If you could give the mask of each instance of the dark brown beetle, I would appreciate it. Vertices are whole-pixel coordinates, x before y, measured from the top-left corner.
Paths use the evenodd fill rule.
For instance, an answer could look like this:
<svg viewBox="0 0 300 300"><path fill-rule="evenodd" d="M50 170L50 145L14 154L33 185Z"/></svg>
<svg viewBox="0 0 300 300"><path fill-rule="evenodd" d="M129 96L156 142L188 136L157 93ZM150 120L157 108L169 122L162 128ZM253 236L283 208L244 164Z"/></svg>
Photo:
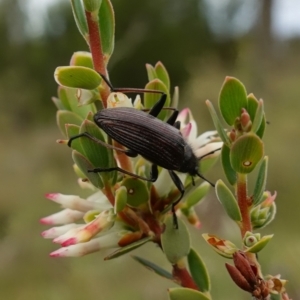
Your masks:
<svg viewBox="0 0 300 300"><path fill-rule="evenodd" d="M185 188L175 171L187 173L193 177L197 175L214 186L214 184L210 182L199 173L198 161L202 158L197 158L191 147L182 136L180 130L180 122L176 121L178 114L178 110L173 108L169 108L174 111L166 122L156 118L162 109L166 101L167 95L163 92L148 90L113 88L109 81L105 77L101 75L112 91L133 92L148 92L161 93L162 95L158 102L150 109L149 113L128 107L105 108L99 111L94 115L94 122L111 138L127 148L123 149L105 143L86 132L71 137L67 144L70 146L73 140L84 136L106 147L122 152L131 157L135 157L140 155L152 163L150 178L143 177L129 172L118 167L108 168L97 168L88 171L96 173L99 172L118 171L128 175L148 181L155 182L158 177L158 170L157 166L167 169L175 185L181 193L180 197L172 205L172 210L174 218L174 224L176 228L178 227L175 212L175 207L184 196ZM212 151L204 156L211 154L216 151Z"/></svg>

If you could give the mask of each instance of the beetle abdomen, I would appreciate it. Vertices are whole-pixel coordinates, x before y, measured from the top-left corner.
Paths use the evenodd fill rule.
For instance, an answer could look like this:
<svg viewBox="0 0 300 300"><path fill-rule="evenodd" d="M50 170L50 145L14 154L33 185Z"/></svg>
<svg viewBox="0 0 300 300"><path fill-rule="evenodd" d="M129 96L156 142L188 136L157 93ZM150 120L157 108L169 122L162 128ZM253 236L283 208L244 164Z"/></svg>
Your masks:
<svg viewBox="0 0 300 300"><path fill-rule="evenodd" d="M181 165L184 160L185 149L186 143L178 129L142 111L137 110L133 108L121 107L119 108L104 109L95 114L94 119L95 123L107 133L112 138L127 148L132 150L151 162L156 164L166 169L173 170L180 170L182 166Z"/></svg>

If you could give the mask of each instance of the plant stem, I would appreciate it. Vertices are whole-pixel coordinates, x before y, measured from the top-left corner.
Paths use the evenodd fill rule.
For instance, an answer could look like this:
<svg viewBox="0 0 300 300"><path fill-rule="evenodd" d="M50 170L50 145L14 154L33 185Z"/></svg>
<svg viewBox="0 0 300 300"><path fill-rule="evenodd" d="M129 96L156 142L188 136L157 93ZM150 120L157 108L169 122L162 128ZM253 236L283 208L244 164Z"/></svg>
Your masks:
<svg viewBox="0 0 300 300"><path fill-rule="evenodd" d="M101 40L101 36L99 28L99 23L98 16L93 13L86 11L86 15L89 33L89 36L88 36L90 52L91 52L94 66L94 69L98 72L106 76L107 76L107 72L105 62L105 57L102 48ZM103 102L103 105L106 109L107 105L107 98L110 92L109 88L105 83L105 87L104 89L100 89L101 98Z"/></svg>
<svg viewBox="0 0 300 300"><path fill-rule="evenodd" d="M185 264L183 260L179 260L176 264L173 265L173 271L172 273L175 280L183 287L189 288L200 291L198 287L187 270L185 266Z"/></svg>
<svg viewBox="0 0 300 300"><path fill-rule="evenodd" d="M244 174L238 173L237 184L237 199L240 210L242 217L242 221L240 226L241 230L241 234L243 238L245 234L248 231L252 232L252 226L250 217L249 204L247 193L247 176Z"/></svg>

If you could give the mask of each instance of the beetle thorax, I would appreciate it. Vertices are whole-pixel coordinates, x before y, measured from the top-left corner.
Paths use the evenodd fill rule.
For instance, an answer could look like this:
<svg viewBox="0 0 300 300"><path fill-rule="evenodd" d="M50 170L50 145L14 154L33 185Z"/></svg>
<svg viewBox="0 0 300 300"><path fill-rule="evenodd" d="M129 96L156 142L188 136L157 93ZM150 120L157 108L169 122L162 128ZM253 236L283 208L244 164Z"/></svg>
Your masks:
<svg viewBox="0 0 300 300"><path fill-rule="evenodd" d="M191 147L187 144L185 146L184 159L182 162L181 167L179 171L184 173L188 173L193 176L194 176L197 174L198 168L198 160Z"/></svg>

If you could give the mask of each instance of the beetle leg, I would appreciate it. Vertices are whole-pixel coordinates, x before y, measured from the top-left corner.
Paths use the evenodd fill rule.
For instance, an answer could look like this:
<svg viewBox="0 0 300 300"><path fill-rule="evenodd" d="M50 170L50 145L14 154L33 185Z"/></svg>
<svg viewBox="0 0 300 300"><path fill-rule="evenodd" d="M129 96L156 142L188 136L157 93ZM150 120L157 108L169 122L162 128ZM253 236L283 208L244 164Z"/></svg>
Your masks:
<svg viewBox="0 0 300 300"><path fill-rule="evenodd" d="M130 157L134 157L138 155L133 151L132 150L119 148L106 143L98 139L87 132L83 132L83 133L76 135L73 136L69 139L68 144L68 145L70 148L73 141L74 140L81 137L86 137L98 144L99 144L107 148L111 149L124 153Z"/></svg>
<svg viewBox="0 0 300 300"><path fill-rule="evenodd" d="M174 125L177 123L176 120L179 112L176 108L173 113L171 115L167 120L166 123L167 123L171 125L172 125L178 129L177 126L178 125ZM180 126L180 121L179 123L179 128Z"/></svg>
<svg viewBox="0 0 300 300"><path fill-rule="evenodd" d="M185 192L185 189L183 184L178 176L174 171L170 170L168 170L169 173L171 178L179 191L181 192L181 196L173 203L172 204L172 210L173 218L174 228L177 229L178 229L178 223L176 214L175 210L175 207L180 201L183 197Z"/></svg>
<svg viewBox="0 0 300 300"><path fill-rule="evenodd" d="M150 176L152 176L149 178L143 177L125 170L119 167L105 168L95 168L91 170L88 170L88 172L97 173L103 172L118 171L124 174L147 181L151 182L155 182L157 179L158 175L158 171L157 166L153 164Z"/></svg>
<svg viewBox="0 0 300 300"><path fill-rule="evenodd" d="M177 129L180 130L180 125L181 125L180 121L176 121L173 126Z"/></svg>
<svg viewBox="0 0 300 300"><path fill-rule="evenodd" d="M132 157L137 157L138 153L137 153L134 151L130 149L127 149L125 153L127 156Z"/></svg>
<svg viewBox="0 0 300 300"><path fill-rule="evenodd" d="M159 116L158 115L161 111L162 110L167 98L167 95L166 94L162 94L161 98L156 102L154 106L150 109L149 114L150 115L154 116L155 117Z"/></svg>

